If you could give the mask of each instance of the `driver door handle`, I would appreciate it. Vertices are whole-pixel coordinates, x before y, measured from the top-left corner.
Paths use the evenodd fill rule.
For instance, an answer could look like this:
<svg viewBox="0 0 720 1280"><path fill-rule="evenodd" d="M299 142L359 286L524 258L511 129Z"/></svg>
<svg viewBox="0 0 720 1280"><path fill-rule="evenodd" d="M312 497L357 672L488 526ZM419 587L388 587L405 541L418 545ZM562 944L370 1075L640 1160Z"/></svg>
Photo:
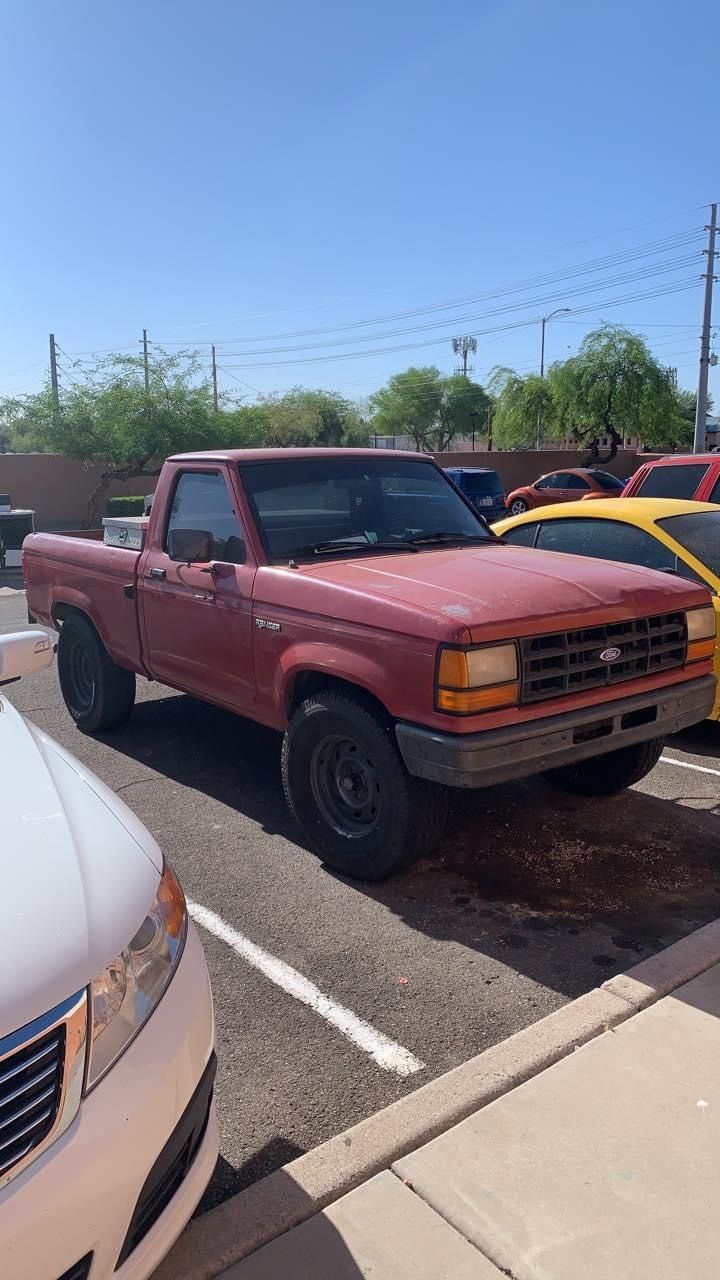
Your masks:
<svg viewBox="0 0 720 1280"><path fill-rule="evenodd" d="M158 567L152 567L146 575L146 578L159 579L166 579L166 570Z"/></svg>

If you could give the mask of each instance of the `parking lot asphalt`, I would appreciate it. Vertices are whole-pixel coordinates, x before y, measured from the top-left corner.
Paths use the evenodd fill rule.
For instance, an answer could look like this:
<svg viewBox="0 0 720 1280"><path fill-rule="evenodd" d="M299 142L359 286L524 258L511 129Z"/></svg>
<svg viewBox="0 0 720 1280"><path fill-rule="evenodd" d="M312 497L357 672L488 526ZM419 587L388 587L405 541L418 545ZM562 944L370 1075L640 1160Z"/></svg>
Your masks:
<svg viewBox="0 0 720 1280"><path fill-rule="evenodd" d="M217 1093L222 1155L203 1207L208 1207L430 1079L448 1070L720 914L720 725L705 723L669 741L662 761L641 785L610 800L586 800L554 791L539 778L454 797L448 832L437 855L382 885L361 885L329 872L303 847L285 807L279 775L280 738L267 730L149 682L138 681L138 704L130 723L114 734L92 739L77 732L62 703L54 668L6 690L14 704L94 770L145 822L178 872L198 920L215 994L219 1061ZM0 592L0 632L26 625L24 594Z"/></svg>

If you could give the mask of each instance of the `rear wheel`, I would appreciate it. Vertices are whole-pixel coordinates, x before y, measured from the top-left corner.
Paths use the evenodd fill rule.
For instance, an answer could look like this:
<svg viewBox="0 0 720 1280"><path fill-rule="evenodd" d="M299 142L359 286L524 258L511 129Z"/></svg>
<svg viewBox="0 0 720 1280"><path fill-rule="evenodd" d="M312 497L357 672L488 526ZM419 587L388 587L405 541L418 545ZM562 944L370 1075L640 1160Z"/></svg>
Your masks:
<svg viewBox="0 0 720 1280"><path fill-rule="evenodd" d="M596 796L613 794L634 785L652 770L660 758L665 742L663 737L632 745L599 757L593 758L546 772L544 776L547 781L560 789L588 796Z"/></svg>
<svg viewBox="0 0 720 1280"><path fill-rule="evenodd" d="M529 504L523 499L518 497L518 498L513 499L510 505L510 513L513 515L519 515L529 511Z"/></svg>
<svg viewBox="0 0 720 1280"><path fill-rule="evenodd" d="M447 791L409 776L395 746L392 724L359 698L329 691L307 699L294 714L284 738L282 757L283 784L289 808L316 853L329 865L349 876L363 880L379 880L405 868L431 851L442 835L447 809Z"/></svg>
<svg viewBox="0 0 720 1280"><path fill-rule="evenodd" d="M135 674L112 662L91 621L79 614L70 616L61 626L58 650L58 668L61 691L68 710L80 729L89 734L118 727L130 717L135 698Z"/></svg>

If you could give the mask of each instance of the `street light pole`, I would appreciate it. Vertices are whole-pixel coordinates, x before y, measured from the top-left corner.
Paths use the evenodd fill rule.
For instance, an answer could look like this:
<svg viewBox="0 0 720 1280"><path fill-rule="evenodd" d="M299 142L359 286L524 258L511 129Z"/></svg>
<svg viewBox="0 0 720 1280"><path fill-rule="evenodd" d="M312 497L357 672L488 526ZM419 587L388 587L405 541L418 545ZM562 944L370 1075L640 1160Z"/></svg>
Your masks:
<svg viewBox="0 0 720 1280"><path fill-rule="evenodd" d="M540 376L544 380L545 342L545 327L547 322L555 316L562 313L567 313L572 310L568 307L557 309L541 320L541 353ZM536 441L535 443L536 451L540 451L541 445L542 423L542 415L539 409L536 424Z"/></svg>

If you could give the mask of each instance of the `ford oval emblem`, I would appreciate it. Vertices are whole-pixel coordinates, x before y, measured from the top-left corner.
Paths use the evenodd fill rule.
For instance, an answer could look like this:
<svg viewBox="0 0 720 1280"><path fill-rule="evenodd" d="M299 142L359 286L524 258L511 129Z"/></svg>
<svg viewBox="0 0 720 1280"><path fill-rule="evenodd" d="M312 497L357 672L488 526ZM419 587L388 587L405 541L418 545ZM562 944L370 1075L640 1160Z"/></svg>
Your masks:
<svg viewBox="0 0 720 1280"><path fill-rule="evenodd" d="M599 656L601 662L604 662L609 664L617 661L622 655L622 651L616 647L609 647L601 652Z"/></svg>

